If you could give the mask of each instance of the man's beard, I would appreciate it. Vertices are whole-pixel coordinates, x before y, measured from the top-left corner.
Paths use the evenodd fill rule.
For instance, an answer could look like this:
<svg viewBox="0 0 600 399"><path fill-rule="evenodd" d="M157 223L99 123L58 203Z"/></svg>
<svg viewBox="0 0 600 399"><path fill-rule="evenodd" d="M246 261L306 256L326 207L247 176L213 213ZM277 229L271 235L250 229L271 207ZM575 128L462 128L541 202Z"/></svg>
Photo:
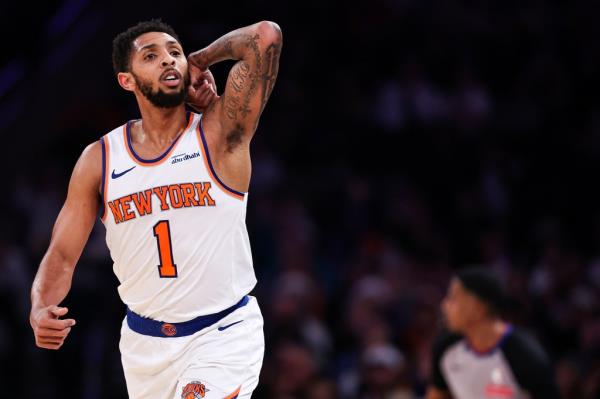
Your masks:
<svg viewBox="0 0 600 399"><path fill-rule="evenodd" d="M153 105L159 108L173 108L183 104L187 97L187 89L190 81L189 76L184 76L184 84L180 91L173 93L166 93L159 88L156 92L152 91L152 83L144 81L136 75L133 74L135 81L141 92Z"/></svg>

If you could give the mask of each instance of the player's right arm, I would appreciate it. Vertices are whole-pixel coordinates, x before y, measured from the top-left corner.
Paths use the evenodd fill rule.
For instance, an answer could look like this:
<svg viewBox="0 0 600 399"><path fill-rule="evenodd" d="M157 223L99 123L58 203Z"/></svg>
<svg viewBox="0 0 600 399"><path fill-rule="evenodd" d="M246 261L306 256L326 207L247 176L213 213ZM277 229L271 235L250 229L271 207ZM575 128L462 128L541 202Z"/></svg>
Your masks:
<svg viewBox="0 0 600 399"><path fill-rule="evenodd" d="M448 347L459 339L457 335L446 333L448 332L444 332L436 337L431 349L431 376L429 385L426 394L425 399L451 399L451 395L448 391L448 386L444 375L441 368L441 363L444 353Z"/></svg>
<svg viewBox="0 0 600 399"><path fill-rule="evenodd" d="M75 323L74 319L60 319L67 313L67 309L59 306L69 292L75 266L82 252L96 219L99 207L99 189L102 177L101 143L97 142L87 146L78 160L71 177L66 200L59 214L54 226L48 250L42 260L32 286L31 295L32 306L30 316L30 321L38 348L59 349Z"/></svg>

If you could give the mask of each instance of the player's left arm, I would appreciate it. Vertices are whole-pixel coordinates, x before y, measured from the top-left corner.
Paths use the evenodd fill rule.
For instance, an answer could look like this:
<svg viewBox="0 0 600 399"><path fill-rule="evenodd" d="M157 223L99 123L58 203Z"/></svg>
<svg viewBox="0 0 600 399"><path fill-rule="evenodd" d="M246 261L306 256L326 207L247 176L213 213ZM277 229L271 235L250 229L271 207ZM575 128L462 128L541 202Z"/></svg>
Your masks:
<svg viewBox="0 0 600 399"><path fill-rule="evenodd" d="M560 396L555 377L553 364L547 353L537 340L531 335L521 331L517 331L512 334L511 339L506 342L503 348L504 355L509 363L520 386L527 391L532 399L559 399Z"/></svg>
<svg viewBox="0 0 600 399"><path fill-rule="evenodd" d="M212 65L219 62L232 59L237 61L230 71L223 95L218 98L210 112L217 113L221 131L227 137L233 135L238 139L247 142L251 139L256 130L260 116L272 92L278 73L279 61L282 45L282 35L280 27L275 22L263 21L258 23L232 31L218 39L205 48L191 54L188 58L192 80Z"/></svg>
<svg viewBox="0 0 600 399"><path fill-rule="evenodd" d="M520 371L516 377L520 384L529 394L532 399L559 399L560 397L552 364L546 356L542 357L536 354L530 354L529 358L521 363Z"/></svg>

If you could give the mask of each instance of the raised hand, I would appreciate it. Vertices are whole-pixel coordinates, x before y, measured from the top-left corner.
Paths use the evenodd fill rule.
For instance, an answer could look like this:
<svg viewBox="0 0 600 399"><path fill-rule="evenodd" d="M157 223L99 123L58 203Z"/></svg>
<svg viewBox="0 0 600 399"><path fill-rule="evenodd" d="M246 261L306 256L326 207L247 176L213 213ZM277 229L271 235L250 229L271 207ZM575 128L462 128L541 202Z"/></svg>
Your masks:
<svg viewBox="0 0 600 399"><path fill-rule="evenodd" d="M209 69L202 70L198 67L191 63L188 64L190 76L190 83L188 90L187 104L199 112L204 112L213 101L219 98L214 77Z"/></svg>

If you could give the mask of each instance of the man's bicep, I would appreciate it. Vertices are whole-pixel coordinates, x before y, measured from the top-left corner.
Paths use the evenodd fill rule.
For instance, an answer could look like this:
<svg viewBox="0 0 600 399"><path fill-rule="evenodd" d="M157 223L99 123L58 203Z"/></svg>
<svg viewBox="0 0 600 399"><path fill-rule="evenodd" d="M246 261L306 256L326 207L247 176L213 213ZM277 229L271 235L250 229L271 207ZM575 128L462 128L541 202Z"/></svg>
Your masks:
<svg viewBox="0 0 600 399"><path fill-rule="evenodd" d="M54 251L69 261L75 262L79 257L93 227L99 208L99 193L98 189L101 177L101 159L100 148L93 144L85 150L74 168L70 181L66 200L58 216L53 229L49 250Z"/></svg>
<svg viewBox="0 0 600 399"><path fill-rule="evenodd" d="M518 373L516 377L519 383L530 395L534 399L540 398L549 399L558 399L560 396L556 382L553 366L545 353L540 353L539 350L529 350L525 349L523 353L525 357L520 362L520 366L513 371ZM514 361L512 358L510 361Z"/></svg>
<svg viewBox="0 0 600 399"><path fill-rule="evenodd" d="M521 388L528 392L532 398L556 399L560 397L555 381L554 371L553 366L545 350L533 336L520 330L515 330L508 338L503 347L503 352L504 356L508 362L517 381Z"/></svg>
<svg viewBox="0 0 600 399"><path fill-rule="evenodd" d="M257 84L257 74L254 66L252 66L246 61L242 60L235 63L229 73L224 92L220 99L222 103L222 124L231 124L238 123L246 119L254 109L250 107L252 90Z"/></svg>
<svg viewBox="0 0 600 399"><path fill-rule="evenodd" d="M91 203L87 203L77 204L71 201L67 200L63 206L58 216L53 229L49 251L55 252L64 259L70 262L76 262L82 252L95 221L98 206Z"/></svg>
<svg viewBox="0 0 600 399"><path fill-rule="evenodd" d="M282 41L281 31L277 25L269 22L263 22L254 36L248 35L245 39L245 45L247 49L247 56L235 64L230 71L221 101L221 123L226 131L240 130L245 134L252 135L257 127L258 121L272 91L277 77Z"/></svg>

